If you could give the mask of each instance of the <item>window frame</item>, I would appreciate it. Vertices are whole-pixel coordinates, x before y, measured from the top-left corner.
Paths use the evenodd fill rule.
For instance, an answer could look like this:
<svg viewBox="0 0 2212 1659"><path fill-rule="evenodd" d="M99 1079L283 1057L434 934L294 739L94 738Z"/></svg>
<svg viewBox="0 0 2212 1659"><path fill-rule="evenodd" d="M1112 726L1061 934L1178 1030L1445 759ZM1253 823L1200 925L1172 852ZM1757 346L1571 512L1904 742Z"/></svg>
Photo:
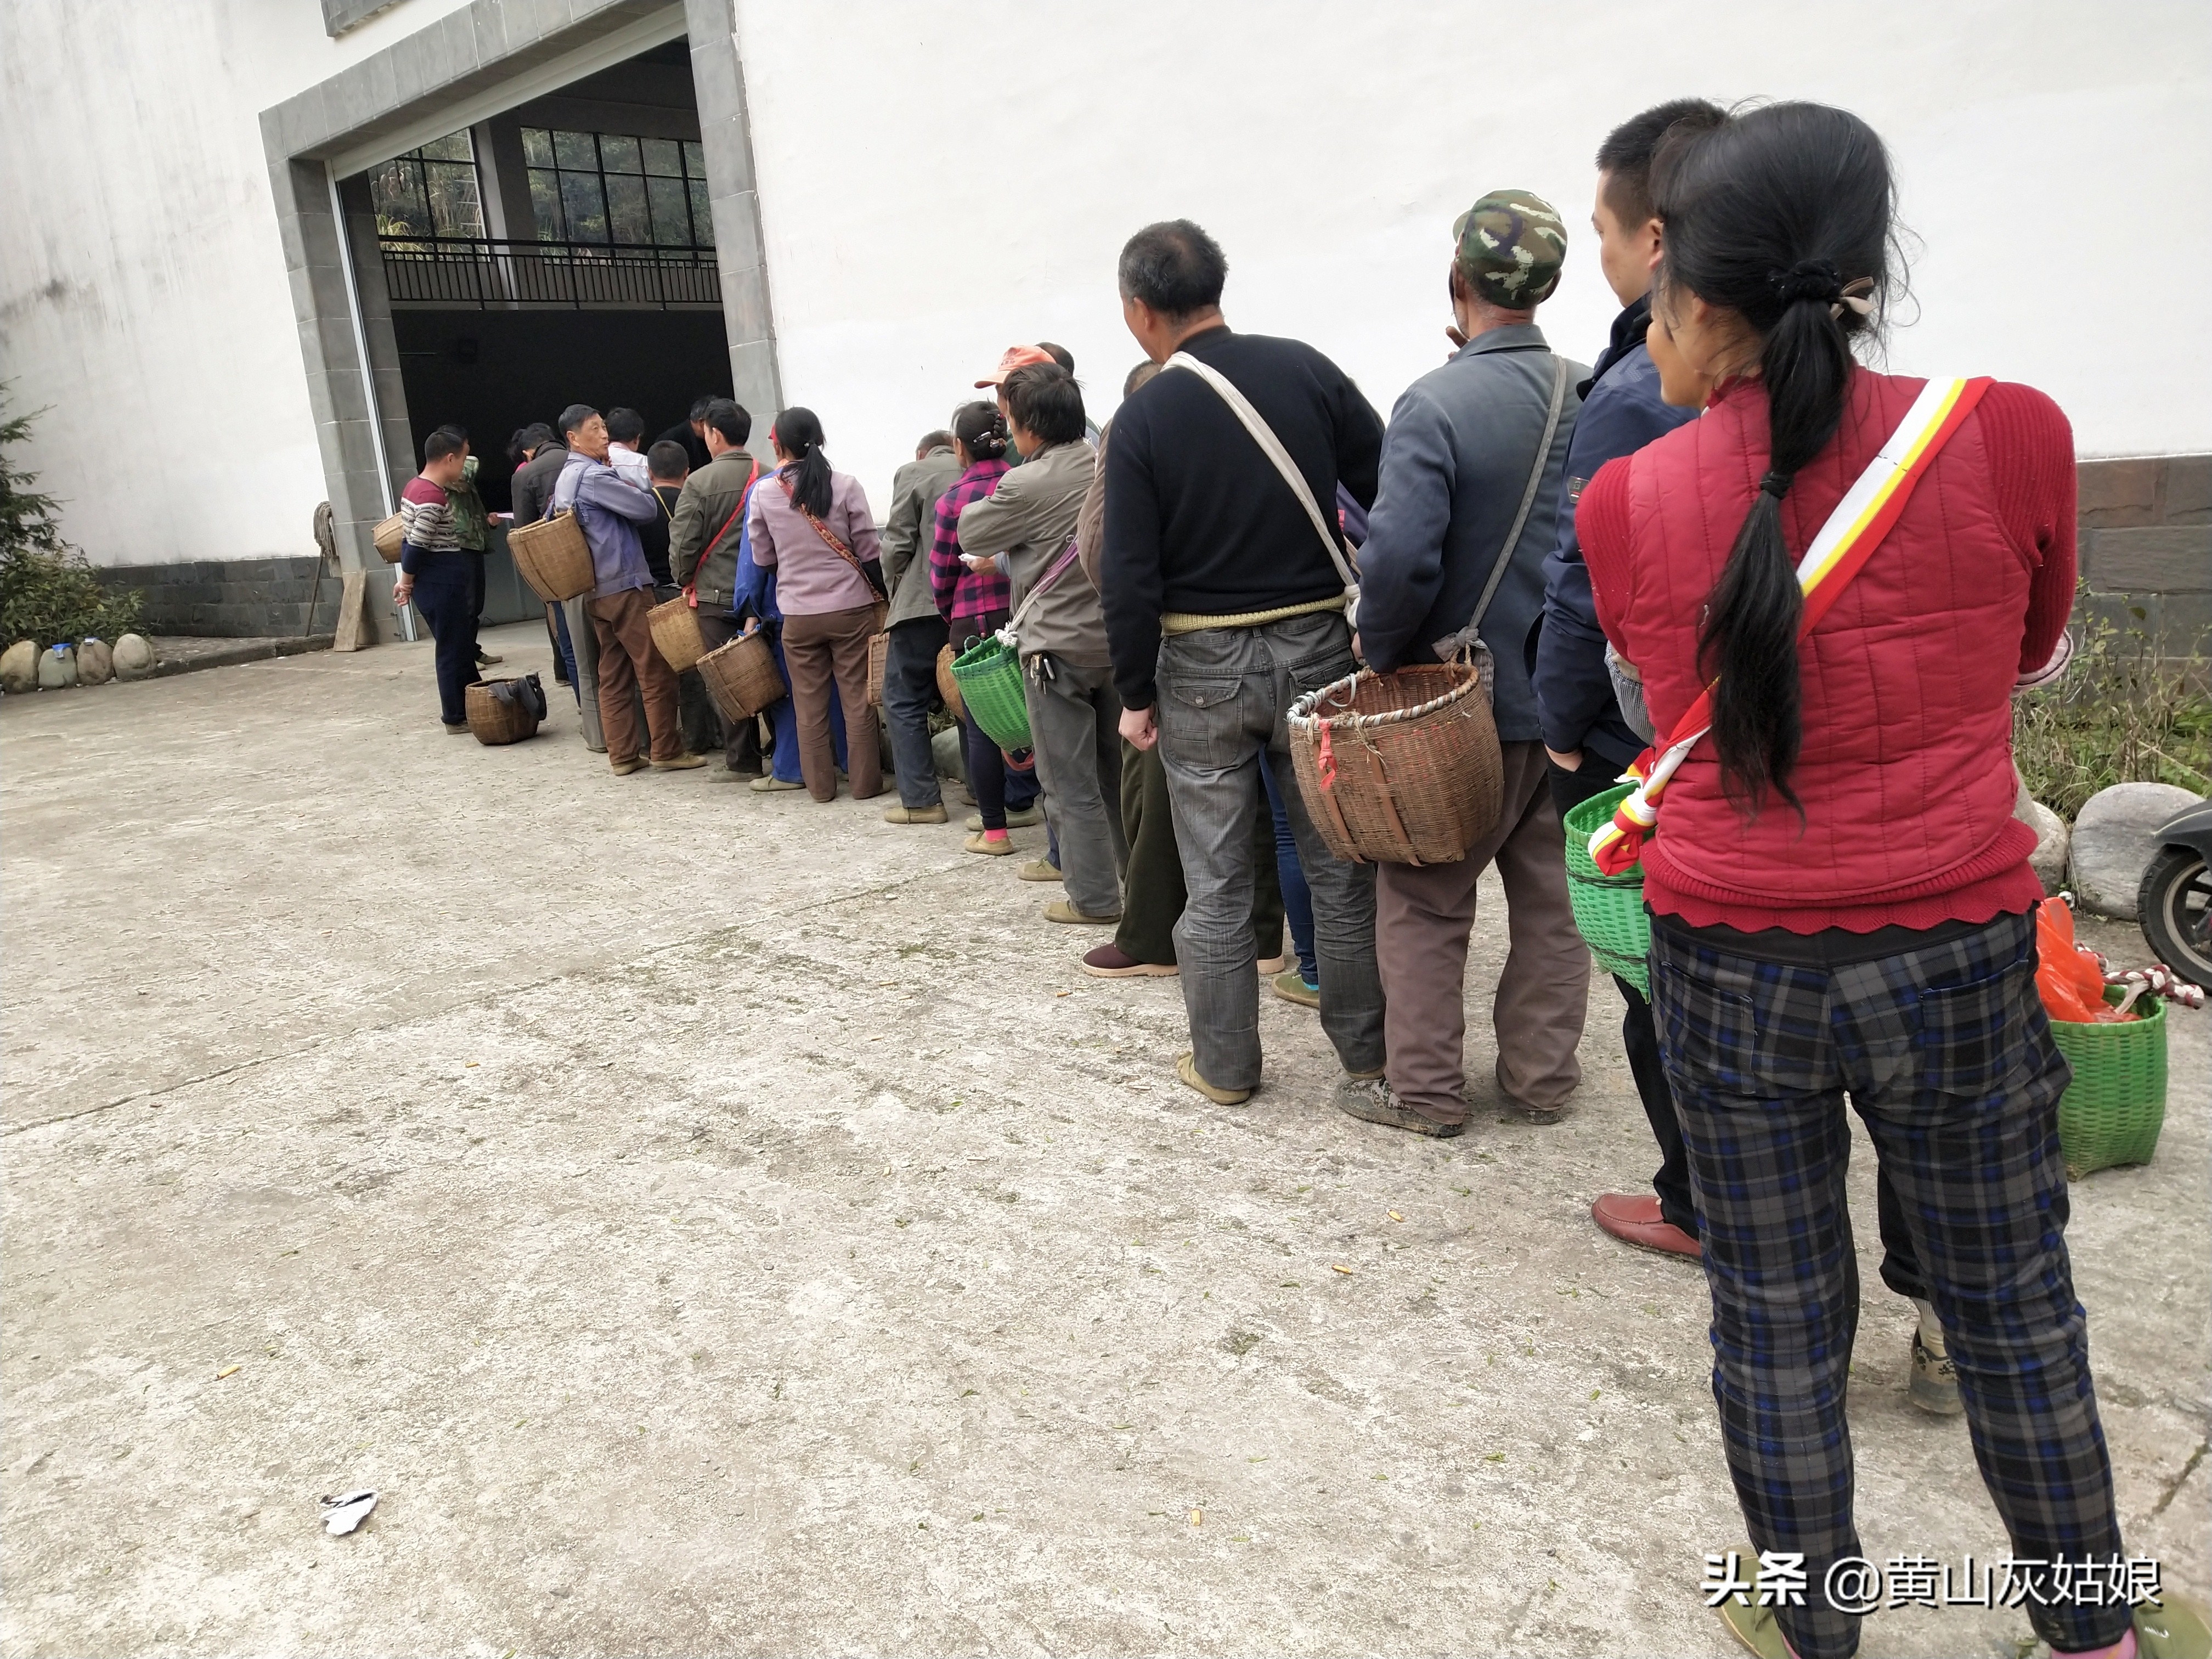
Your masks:
<svg viewBox="0 0 2212 1659"><path fill-rule="evenodd" d="M715 246L702 147L699 140L653 137L636 134L526 125L521 129L526 177L536 240L577 246L681 250L710 249ZM578 235L571 205L571 179L581 201L598 203L595 217L605 231L603 236ZM629 205L643 216L643 240L617 239L617 194L630 198ZM683 239L665 240L659 234L666 202L671 196L684 210ZM563 151L576 152L561 140L589 139L592 162L589 167L562 162ZM655 168L655 149L673 149L678 173ZM617 165L609 167L609 140L617 146ZM556 216L549 223L549 206ZM622 181L619 192L611 182Z"/></svg>

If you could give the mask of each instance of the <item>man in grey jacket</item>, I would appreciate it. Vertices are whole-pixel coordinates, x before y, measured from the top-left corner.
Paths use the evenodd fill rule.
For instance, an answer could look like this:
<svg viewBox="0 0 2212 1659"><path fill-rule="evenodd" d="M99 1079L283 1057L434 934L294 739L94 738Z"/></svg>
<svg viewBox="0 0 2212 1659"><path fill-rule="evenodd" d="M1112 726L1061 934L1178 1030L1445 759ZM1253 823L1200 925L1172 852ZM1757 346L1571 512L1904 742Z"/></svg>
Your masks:
<svg viewBox="0 0 2212 1659"><path fill-rule="evenodd" d="M892 501L881 532L882 570L891 595L882 698L901 803L883 812L884 822L900 824L945 823L948 819L932 752L927 718L939 703L935 665L949 638L949 625L938 610L931 586L928 556L939 500L962 473L951 433L939 429L921 439L913 460L901 466L894 476Z"/></svg>
<svg viewBox="0 0 2212 1659"><path fill-rule="evenodd" d="M1115 692L1100 597L1077 562L1077 523L1097 470L1080 392L1072 375L1054 362L1017 368L1004 383L1012 439L1024 463L1002 477L992 495L963 508L957 528L962 550L978 557L1006 553L1030 727L1047 815L1056 836L1066 896L1046 906L1047 919L1069 924L1114 925L1120 921L1128 848L1120 815L1121 704Z"/></svg>
<svg viewBox="0 0 2212 1659"><path fill-rule="evenodd" d="M745 530L745 502L761 469L744 447L750 435L750 415L732 399L710 400L701 420L710 459L707 466L690 474L680 493L670 526L670 568L674 582L694 590L696 619L704 645L709 652L738 638L742 624L734 612L736 567ZM757 775L761 769L753 720L722 721L726 777Z"/></svg>
<svg viewBox="0 0 2212 1659"><path fill-rule="evenodd" d="M1449 278L1459 351L1401 397L1384 435L1378 489L1360 560L1359 649L1377 672L1451 659L1480 638L1494 664L1492 704L1503 757L1502 811L1498 824L1457 863L1377 866L1376 953L1386 996L1384 1077L1345 1079L1335 1097L1341 1109L1368 1121L1437 1137L1458 1134L1466 1121L1463 978L1479 876L1494 863L1506 890L1511 943L1495 999L1496 1076L1505 1103L1536 1122L1555 1121L1580 1080L1576 1051L1586 1013L1589 960L1572 921L1540 723L1522 646L1543 605L1543 558L1555 543L1562 477L1578 401L1572 387L1587 371L1552 354L1533 318L1558 283L1565 248L1565 228L1551 205L1526 191L1486 195L1460 222Z"/></svg>

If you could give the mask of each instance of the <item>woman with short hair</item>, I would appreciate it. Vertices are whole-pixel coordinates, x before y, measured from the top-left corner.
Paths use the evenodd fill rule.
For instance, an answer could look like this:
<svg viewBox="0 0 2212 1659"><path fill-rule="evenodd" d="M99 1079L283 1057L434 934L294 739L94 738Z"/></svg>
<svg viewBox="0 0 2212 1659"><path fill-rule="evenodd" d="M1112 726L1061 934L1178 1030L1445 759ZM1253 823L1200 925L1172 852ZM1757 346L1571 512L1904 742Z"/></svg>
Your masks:
<svg viewBox="0 0 2212 1659"><path fill-rule="evenodd" d="M2017 675L2046 660L2071 611L2076 477L2069 422L2051 399L2029 387L1877 374L1852 358L1900 286L1889 159L1878 136L1845 111L1790 102L1665 141L1652 179L1664 237L1650 343L1668 403L1706 405L1705 416L1601 470L1582 495L1577 522L1607 636L1642 676L1662 755L1705 726L1683 758L1599 835L1632 858L1664 790L1655 838L1641 844L1657 1028L1689 1154L1713 1310L1714 1389L1737 1497L1758 1551L1803 1556L1802 1604L1763 1607L1738 1595L1721 1612L1753 1651L1838 1659L1856 1650L1859 1617L1823 1593L1830 1567L1859 1555L1845 1410L1859 1285L1844 1189L1850 1099L1902 1200L1953 1358L1978 1460L2018 1560L2043 1563L2028 1616L2057 1653L2134 1654L2129 1608L2061 1593L2070 1564L2111 1563L2123 1543L2063 1231L2069 1204L2055 1109L2069 1078L2035 989L2033 831L2014 820L2009 698Z"/></svg>

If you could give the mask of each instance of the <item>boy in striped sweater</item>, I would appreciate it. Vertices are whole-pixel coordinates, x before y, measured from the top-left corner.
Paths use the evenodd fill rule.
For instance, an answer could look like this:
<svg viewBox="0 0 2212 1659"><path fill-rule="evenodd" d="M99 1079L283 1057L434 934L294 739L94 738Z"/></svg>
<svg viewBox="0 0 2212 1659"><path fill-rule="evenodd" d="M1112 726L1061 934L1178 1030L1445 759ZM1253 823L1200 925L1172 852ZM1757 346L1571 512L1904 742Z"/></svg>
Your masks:
<svg viewBox="0 0 2212 1659"><path fill-rule="evenodd" d="M465 442L441 428L425 441L423 470L404 489L398 508L404 527L401 568L393 590L395 605L416 604L435 640L435 665L442 720L448 734L466 734L465 687L480 678L476 661L477 637L472 556L461 549L448 491L460 482L465 458Z"/></svg>

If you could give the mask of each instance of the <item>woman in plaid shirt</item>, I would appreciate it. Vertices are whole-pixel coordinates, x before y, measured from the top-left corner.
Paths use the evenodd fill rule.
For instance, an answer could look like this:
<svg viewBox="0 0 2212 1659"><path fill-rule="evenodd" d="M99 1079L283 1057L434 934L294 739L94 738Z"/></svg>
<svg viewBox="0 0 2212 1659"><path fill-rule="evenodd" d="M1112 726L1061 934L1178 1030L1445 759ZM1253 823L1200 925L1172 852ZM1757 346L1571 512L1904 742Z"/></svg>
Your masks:
<svg viewBox="0 0 2212 1659"><path fill-rule="evenodd" d="M988 497L1010 466L1005 457L1006 438L995 405L977 401L960 408L952 422L956 454L964 471L938 502L928 569L938 608L949 622L951 641L956 652L1004 627L1011 618L1008 579L993 558L972 559L962 550L957 532L961 510L972 502ZM1013 852L1006 825L1006 768L1000 750L969 716L963 715L963 744L969 784L979 807L982 829L965 842L969 851L1000 857Z"/></svg>

